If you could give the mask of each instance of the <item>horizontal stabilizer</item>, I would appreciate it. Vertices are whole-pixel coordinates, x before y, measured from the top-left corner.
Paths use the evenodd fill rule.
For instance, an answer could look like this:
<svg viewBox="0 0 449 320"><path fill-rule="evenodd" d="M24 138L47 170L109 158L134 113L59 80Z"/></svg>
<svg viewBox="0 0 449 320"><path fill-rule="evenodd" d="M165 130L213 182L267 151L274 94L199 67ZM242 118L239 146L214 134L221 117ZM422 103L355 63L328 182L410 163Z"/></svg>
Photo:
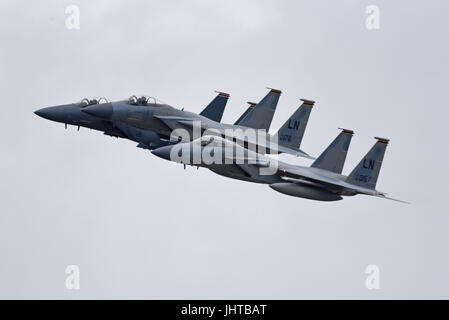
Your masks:
<svg viewBox="0 0 449 320"><path fill-rule="evenodd" d="M409 202L401 200L388 197L382 194L378 194L380 195L376 195L377 197L386 199L398 202L408 204L412 204Z"/></svg>

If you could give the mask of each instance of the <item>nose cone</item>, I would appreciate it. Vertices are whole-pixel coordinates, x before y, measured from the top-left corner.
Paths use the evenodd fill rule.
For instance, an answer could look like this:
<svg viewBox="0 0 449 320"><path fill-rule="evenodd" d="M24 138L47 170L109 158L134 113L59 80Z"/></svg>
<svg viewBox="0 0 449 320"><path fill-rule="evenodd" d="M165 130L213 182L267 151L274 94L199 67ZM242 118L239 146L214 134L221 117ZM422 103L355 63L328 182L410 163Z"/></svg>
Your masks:
<svg viewBox="0 0 449 320"><path fill-rule="evenodd" d="M171 161L169 160L171 160L171 156L170 156L172 148L172 146L165 146L152 150L151 152L155 155L163 159Z"/></svg>
<svg viewBox="0 0 449 320"><path fill-rule="evenodd" d="M52 108L41 108L43 109L36 110L34 113L39 116L46 119L52 120L53 116Z"/></svg>
<svg viewBox="0 0 449 320"><path fill-rule="evenodd" d="M41 117L52 121L61 122L67 122L67 118L70 113L71 113L73 108L72 105L62 105L60 106L48 107L40 109L34 112L37 115Z"/></svg>
<svg viewBox="0 0 449 320"><path fill-rule="evenodd" d="M101 104L89 106L82 109L82 111L90 115L103 119L110 119L113 113L113 108L111 103L104 103L106 104Z"/></svg>

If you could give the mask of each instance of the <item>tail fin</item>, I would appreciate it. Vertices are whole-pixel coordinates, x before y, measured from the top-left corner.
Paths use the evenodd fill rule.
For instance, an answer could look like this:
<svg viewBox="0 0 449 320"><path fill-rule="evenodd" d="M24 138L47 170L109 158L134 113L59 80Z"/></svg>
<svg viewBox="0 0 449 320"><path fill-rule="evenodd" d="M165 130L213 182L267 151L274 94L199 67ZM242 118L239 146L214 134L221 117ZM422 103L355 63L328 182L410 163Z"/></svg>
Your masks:
<svg viewBox="0 0 449 320"><path fill-rule="evenodd" d="M245 118L241 121L239 125L251 128L258 129L264 129L268 131L271 125L272 120L281 94L281 90L271 89L269 93L260 101L252 111L247 114Z"/></svg>
<svg viewBox="0 0 449 320"><path fill-rule="evenodd" d="M254 109L257 104L258 103L250 102L246 102L251 105L246 109L246 110L239 118L234 124L235 125L239 125L244 118Z"/></svg>
<svg viewBox="0 0 449 320"><path fill-rule="evenodd" d="M210 119L217 122L220 122L222 118L227 102L230 96L229 94L221 92L218 92L218 94L209 104L200 114L201 115Z"/></svg>
<svg viewBox="0 0 449 320"><path fill-rule="evenodd" d="M303 103L278 131L279 144L286 147L293 149L299 149L307 124L312 108L315 102L310 100L302 99Z"/></svg>
<svg viewBox="0 0 449 320"><path fill-rule="evenodd" d="M342 172L346 157L352 137L354 133L352 130L342 129L342 131L327 148L315 161L310 167L320 168L340 174Z"/></svg>
<svg viewBox="0 0 449 320"><path fill-rule="evenodd" d="M376 143L367 154L354 169L347 178L346 182L371 189L375 189L378 177L380 171L386 148L388 144L389 140L384 138L374 137L378 140Z"/></svg>

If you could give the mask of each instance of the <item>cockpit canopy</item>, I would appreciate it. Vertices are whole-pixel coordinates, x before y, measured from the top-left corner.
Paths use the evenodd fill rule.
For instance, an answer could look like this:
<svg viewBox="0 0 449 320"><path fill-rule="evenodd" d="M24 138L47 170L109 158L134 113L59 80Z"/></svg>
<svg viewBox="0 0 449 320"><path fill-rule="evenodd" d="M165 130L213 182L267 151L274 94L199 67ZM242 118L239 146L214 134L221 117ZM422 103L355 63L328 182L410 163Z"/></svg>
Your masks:
<svg viewBox="0 0 449 320"><path fill-rule="evenodd" d="M77 105L82 108L93 105L108 103L109 103L108 99L103 97L88 97L90 98L85 98L78 102Z"/></svg>
<svg viewBox="0 0 449 320"><path fill-rule="evenodd" d="M214 137L210 136L204 136L206 137L202 137L200 141L200 145L203 147L204 147L214 142Z"/></svg>
<svg viewBox="0 0 449 320"><path fill-rule="evenodd" d="M162 102L155 98L150 96L144 95L132 95L127 101L128 104L132 105L145 106L150 104L155 105L159 104L163 104Z"/></svg>

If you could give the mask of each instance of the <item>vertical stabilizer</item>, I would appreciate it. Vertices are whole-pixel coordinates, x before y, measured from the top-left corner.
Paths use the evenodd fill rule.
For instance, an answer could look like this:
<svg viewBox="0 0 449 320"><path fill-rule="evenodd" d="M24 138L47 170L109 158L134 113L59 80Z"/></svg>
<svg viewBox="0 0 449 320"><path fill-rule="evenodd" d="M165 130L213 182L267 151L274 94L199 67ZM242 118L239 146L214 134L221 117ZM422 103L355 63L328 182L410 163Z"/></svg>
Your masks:
<svg viewBox="0 0 449 320"><path fill-rule="evenodd" d="M315 161L310 167L318 168L341 174L342 172L345 161L352 137L354 133L352 130L342 129L342 131L325 150Z"/></svg>
<svg viewBox="0 0 449 320"><path fill-rule="evenodd" d="M217 122L221 122L222 117L227 103L230 96L229 94L221 92L218 92L218 94L209 104L200 114L201 115L210 119Z"/></svg>
<svg viewBox="0 0 449 320"><path fill-rule="evenodd" d="M301 144L305 131L312 108L315 102L310 100L302 99L300 100L304 102L302 104L296 111L285 123L279 130L278 133L279 145L280 145L296 150L298 150Z"/></svg>
<svg viewBox="0 0 449 320"><path fill-rule="evenodd" d="M376 137L377 141L371 149L349 175L346 181L353 184L371 189L375 189L378 177L381 167L384 156L389 140L384 138Z"/></svg>
<svg viewBox="0 0 449 320"><path fill-rule="evenodd" d="M240 125L240 124L245 117L254 109L257 104L258 103L250 102L246 102L250 105L246 110L239 118L234 124L235 125Z"/></svg>
<svg viewBox="0 0 449 320"><path fill-rule="evenodd" d="M271 89L269 93L257 104L253 110L246 115L244 119L242 119L239 125L251 128L258 129L263 129L268 132L281 94L281 90Z"/></svg>

